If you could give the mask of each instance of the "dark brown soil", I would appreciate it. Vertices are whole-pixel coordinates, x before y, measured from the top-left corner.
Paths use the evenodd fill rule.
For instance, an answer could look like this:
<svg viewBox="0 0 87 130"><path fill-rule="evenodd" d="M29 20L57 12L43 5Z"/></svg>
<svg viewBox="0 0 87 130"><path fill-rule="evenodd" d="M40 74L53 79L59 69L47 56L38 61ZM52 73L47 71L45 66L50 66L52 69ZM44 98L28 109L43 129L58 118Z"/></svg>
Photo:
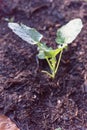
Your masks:
<svg viewBox="0 0 87 130"><path fill-rule="evenodd" d="M82 0L83 1L77 0L38 0L34 1L30 0L11 0L7 1L3 0L0 3L0 113L4 114L12 119L17 125L21 130L54 130L59 127L63 130L87 130L87 2ZM58 72L54 81L41 72L42 69L48 69L48 66L45 61L39 61L39 68L36 61L36 53L37 55L36 47L30 45L23 41L17 36L9 29L7 23L6 18L10 19L14 18L14 21L23 23L27 25L35 28L44 35L44 41L50 46L55 48L56 44L54 42L56 35L56 30L62 25L66 23L70 20L74 18L78 18L78 17L82 19L84 26L83 30L75 41L69 46L68 50L64 52Z"/></svg>

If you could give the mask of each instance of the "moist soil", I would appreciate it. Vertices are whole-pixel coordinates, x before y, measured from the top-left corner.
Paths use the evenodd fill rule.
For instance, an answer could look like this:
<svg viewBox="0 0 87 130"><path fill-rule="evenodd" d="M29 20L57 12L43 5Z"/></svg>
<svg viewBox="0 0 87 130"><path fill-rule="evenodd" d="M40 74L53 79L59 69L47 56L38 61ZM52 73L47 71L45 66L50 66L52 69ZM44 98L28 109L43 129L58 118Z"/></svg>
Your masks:
<svg viewBox="0 0 87 130"><path fill-rule="evenodd" d="M56 128L60 128L63 130L87 130L87 2L82 0L83 1L77 0L38 0L34 1L30 0L10 0L8 1L4 0L0 2L0 113L10 117L11 120L15 122L18 127L22 130L55 130ZM45 70L49 70L48 66L45 60L41 60L37 61L36 55L38 54L36 46L33 46L27 43L22 40L11 31L8 27L8 21L12 20L19 23L22 23L28 26L36 28L38 31L44 35L43 41L49 46L55 48L56 46L55 40L56 36L56 32L59 27L65 24L70 20L76 18L81 18L83 22L84 26L80 34L77 38L73 43L69 45L68 49L64 51L63 55L58 72L57 73L55 79L52 79L45 74L40 71Z"/></svg>

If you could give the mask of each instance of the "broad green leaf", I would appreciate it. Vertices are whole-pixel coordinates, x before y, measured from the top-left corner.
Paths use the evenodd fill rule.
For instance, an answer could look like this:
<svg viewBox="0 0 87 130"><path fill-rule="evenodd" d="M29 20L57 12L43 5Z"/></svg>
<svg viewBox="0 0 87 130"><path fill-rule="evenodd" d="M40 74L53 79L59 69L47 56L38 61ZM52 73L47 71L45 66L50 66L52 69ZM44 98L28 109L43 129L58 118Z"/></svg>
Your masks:
<svg viewBox="0 0 87 130"><path fill-rule="evenodd" d="M25 41L29 43L30 44L38 44L36 43L40 42L40 40L41 40L43 36L37 31L33 28L31 28L23 24L14 23L10 22L12 23L8 23L8 26L11 30L12 28L12 31Z"/></svg>
<svg viewBox="0 0 87 130"><path fill-rule="evenodd" d="M74 39L75 41L75 39L80 32L83 26L82 22L80 18L78 18L73 20L72 20L62 27L61 28L57 30L57 35L56 42L59 44L68 44L72 42Z"/></svg>

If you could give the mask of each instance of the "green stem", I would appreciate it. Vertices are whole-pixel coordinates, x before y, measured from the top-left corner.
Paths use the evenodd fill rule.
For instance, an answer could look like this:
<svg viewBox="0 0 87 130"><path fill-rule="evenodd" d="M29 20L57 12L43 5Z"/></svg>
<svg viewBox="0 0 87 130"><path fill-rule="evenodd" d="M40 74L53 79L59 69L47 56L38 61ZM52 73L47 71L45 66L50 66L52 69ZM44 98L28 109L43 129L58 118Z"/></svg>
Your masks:
<svg viewBox="0 0 87 130"><path fill-rule="evenodd" d="M53 78L55 77L55 72L52 65L51 64L48 58L46 58L47 61L50 67L51 73L53 73L49 75Z"/></svg>
<svg viewBox="0 0 87 130"><path fill-rule="evenodd" d="M59 67L59 66L61 59L63 51L64 50L61 50L58 61L55 71L55 75L56 74Z"/></svg>
<svg viewBox="0 0 87 130"><path fill-rule="evenodd" d="M54 78L54 75L53 75L46 71L42 70L42 72L47 74L48 75L52 78Z"/></svg>
<svg viewBox="0 0 87 130"><path fill-rule="evenodd" d="M48 64L49 64L51 71L53 69L52 64L51 66L50 62L48 58L46 58Z"/></svg>

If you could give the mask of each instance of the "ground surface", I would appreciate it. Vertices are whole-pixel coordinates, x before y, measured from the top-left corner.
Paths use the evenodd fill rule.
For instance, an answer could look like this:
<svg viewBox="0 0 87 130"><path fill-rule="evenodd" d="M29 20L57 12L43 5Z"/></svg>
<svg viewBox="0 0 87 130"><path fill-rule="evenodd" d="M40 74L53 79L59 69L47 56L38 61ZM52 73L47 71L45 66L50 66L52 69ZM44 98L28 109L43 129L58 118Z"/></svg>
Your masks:
<svg viewBox="0 0 87 130"><path fill-rule="evenodd" d="M3 0L0 4L0 64L0 113L6 115L12 119L17 125L21 130L55 130L55 128L62 128L62 130L87 130L87 2L78 0L36 0L36 2L30 0L8 0L10 1ZM64 52L62 59L61 64L55 79L53 80L51 79L41 72L42 69L47 69L47 65L45 61L40 61L39 68L37 68L36 57L37 52L35 46L32 46L21 40L21 39L11 32L12 31L8 28L6 18L10 19L14 17L14 21L23 23L29 26L34 27L40 32L44 35L44 41L50 46L55 48L54 41L57 28L66 23L70 20L78 17L83 20L84 27L82 31L78 37L73 43L73 44L69 46L68 50Z"/></svg>

